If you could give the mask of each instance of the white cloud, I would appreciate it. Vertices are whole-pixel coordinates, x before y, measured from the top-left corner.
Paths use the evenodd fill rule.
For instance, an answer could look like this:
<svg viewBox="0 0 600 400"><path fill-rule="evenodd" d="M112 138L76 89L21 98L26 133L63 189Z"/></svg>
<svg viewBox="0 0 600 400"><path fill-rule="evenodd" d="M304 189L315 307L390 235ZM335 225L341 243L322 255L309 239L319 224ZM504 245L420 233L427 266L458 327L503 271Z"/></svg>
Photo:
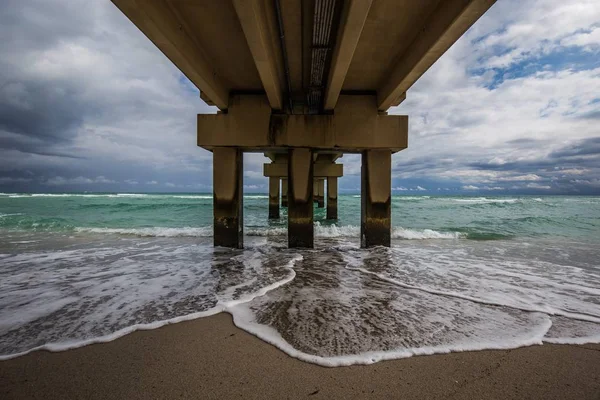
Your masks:
<svg viewBox="0 0 600 400"><path fill-rule="evenodd" d="M580 32L566 37L561 40L561 46L571 46L582 47L589 51L591 51L599 46L600 46L600 27L597 27L592 30L587 32Z"/></svg>
<svg viewBox="0 0 600 400"><path fill-rule="evenodd" d="M543 185L535 183L530 183L526 185L527 188L538 189L551 189L551 186L547 185Z"/></svg>
<svg viewBox="0 0 600 400"><path fill-rule="evenodd" d="M263 185L245 185L242 187L246 190L256 190L263 189L266 187Z"/></svg>
<svg viewBox="0 0 600 400"><path fill-rule="evenodd" d="M44 184L53 186L68 185L80 185L103 184L112 184L117 182L109 179L103 176L99 176L95 178L91 178L80 176L72 178L67 178L60 176L56 176L45 181Z"/></svg>
<svg viewBox="0 0 600 400"><path fill-rule="evenodd" d="M496 179L499 181L538 181L542 179L541 177L535 174L527 174L525 175L501 176Z"/></svg>
<svg viewBox="0 0 600 400"><path fill-rule="evenodd" d="M503 187L493 186L495 187L485 186L481 189L491 191L500 191L505 190L507 189Z"/></svg>

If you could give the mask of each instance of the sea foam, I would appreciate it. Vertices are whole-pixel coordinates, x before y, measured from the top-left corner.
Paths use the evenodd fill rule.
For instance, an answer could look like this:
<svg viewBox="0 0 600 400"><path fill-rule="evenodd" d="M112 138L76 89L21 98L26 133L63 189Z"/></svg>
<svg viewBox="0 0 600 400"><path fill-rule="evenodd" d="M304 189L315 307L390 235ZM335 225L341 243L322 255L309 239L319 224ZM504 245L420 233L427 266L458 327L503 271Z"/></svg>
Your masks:
<svg viewBox="0 0 600 400"><path fill-rule="evenodd" d="M212 237L213 235L212 227L180 227L176 228L170 227L133 228L104 228L82 227L77 227L74 231L85 233L108 234L112 234L145 237Z"/></svg>
<svg viewBox="0 0 600 400"><path fill-rule="evenodd" d="M80 247L2 255L0 311L0 359L11 358L38 349L57 351L113 340L136 330L152 329L172 323L229 312L237 326L276 346L293 357L325 366L364 364L416 355L487 349L505 349L544 343L579 343L600 342L600 303L593 300L600 297L600 277L584 265L570 266L537 259L530 254L531 248L514 242L498 243L406 242L393 248L361 249L342 240L337 245L308 250L292 250L251 239L244 250L220 249L168 237L150 237L124 241L107 239ZM508 261L503 253L513 254Z"/></svg>
<svg viewBox="0 0 600 400"><path fill-rule="evenodd" d="M212 227L205 226L206 227L159 227L137 228L111 228L89 227L76 227L74 231L84 233L111 234L145 237L213 237L213 232ZM437 239L455 239L466 238L468 235L457 232L444 232L428 229L408 229L400 227L395 227L392 231L392 239L414 240ZM315 222L315 236L322 238L358 238L360 235L360 227L348 225L347 226L325 225ZM245 236L271 237L282 237L287 235L287 228L283 227L263 227L261 228L253 227L251 228L245 228Z"/></svg>

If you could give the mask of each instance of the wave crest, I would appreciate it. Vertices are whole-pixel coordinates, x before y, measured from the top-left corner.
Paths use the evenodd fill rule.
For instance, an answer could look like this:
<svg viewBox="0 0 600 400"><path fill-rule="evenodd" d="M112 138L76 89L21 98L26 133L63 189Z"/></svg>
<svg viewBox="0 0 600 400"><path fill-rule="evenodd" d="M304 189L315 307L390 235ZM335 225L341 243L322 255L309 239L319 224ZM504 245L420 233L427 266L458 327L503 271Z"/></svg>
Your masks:
<svg viewBox="0 0 600 400"><path fill-rule="evenodd" d="M139 228L105 228L79 227L75 228L75 232L106 234L129 235L143 237L213 237L213 227L203 226L205 227L161 227ZM396 227L392 229L392 239L414 240L437 239L458 239L467 237L467 235L459 232L442 232L429 229L418 230ZM328 225L321 225L318 221L315 224L315 236L322 238L360 238L360 227L350 225L346 226ZM264 228L249 228L245 229L245 236L272 237L287 236L287 227L266 227Z"/></svg>
<svg viewBox="0 0 600 400"><path fill-rule="evenodd" d="M78 227L74 229L77 232L91 233L108 234L129 235L143 237L213 237L213 232L211 227L184 227L180 228L162 227L140 228L92 228Z"/></svg>

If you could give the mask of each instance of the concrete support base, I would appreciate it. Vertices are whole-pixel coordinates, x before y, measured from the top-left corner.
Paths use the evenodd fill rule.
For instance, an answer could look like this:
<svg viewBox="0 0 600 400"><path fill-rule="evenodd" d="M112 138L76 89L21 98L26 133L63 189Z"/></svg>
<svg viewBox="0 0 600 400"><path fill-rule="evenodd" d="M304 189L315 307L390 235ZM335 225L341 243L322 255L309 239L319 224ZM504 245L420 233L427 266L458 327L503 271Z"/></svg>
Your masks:
<svg viewBox="0 0 600 400"><path fill-rule="evenodd" d="M269 180L269 219L279 219L280 215L279 214L279 199L280 179L277 177L270 177Z"/></svg>
<svg viewBox="0 0 600 400"><path fill-rule="evenodd" d="M288 182L287 178L282 178L281 181L281 206L284 207L288 207L288 199L287 195L288 191Z"/></svg>
<svg viewBox="0 0 600 400"><path fill-rule="evenodd" d="M232 148L218 147L213 149L213 179L214 213L214 245L219 246L237 248L243 248L243 153L240 149Z"/></svg>
<svg viewBox="0 0 600 400"><path fill-rule="evenodd" d="M316 179L315 178L313 187L314 203L316 203L318 208L324 208L324 179Z"/></svg>
<svg viewBox="0 0 600 400"><path fill-rule="evenodd" d="M389 247L391 243L391 150L369 150L362 153L361 187L361 199L362 203L361 214L361 247L368 247L380 245Z"/></svg>
<svg viewBox="0 0 600 400"><path fill-rule="evenodd" d="M337 206L338 188L337 177L328 177L327 180L327 219L337 220L338 217Z"/></svg>
<svg viewBox="0 0 600 400"><path fill-rule="evenodd" d="M305 247L306 248L312 248L314 244L313 205L313 159L312 150L308 148L298 148L289 150L288 163L288 247L293 248Z"/></svg>

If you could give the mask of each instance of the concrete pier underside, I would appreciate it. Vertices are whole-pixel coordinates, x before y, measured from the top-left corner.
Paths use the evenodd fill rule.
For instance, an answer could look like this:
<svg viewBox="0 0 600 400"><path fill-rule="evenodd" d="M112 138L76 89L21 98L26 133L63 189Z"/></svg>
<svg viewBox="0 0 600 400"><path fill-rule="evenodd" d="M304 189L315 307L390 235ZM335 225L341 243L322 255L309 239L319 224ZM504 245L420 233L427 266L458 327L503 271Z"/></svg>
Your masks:
<svg viewBox="0 0 600 400"><path fill-rule="evenodd" d="M197 145L214 154L215 245L242 247L242 152L258 152L285 155L286 162L276 159L265 165L265 176L269 177L269 218L279 218L279 193L283 206L288 206L288 238L290 247L311 247L313 243L313 198L323 206L321 187L313 188L314 178L327 179L327 218L337 219L337 181L342 175L342 165L327 159L327 154L362 153L362 190L361 243L365 246L390 245L391 155L408 147L408 116L387 114L388 108L399 105L406 97L408 90L449 47L494 4L494 0L117 0L111 0L197 87L203 100L219 109L217 114L197 115Z"/></svg>

